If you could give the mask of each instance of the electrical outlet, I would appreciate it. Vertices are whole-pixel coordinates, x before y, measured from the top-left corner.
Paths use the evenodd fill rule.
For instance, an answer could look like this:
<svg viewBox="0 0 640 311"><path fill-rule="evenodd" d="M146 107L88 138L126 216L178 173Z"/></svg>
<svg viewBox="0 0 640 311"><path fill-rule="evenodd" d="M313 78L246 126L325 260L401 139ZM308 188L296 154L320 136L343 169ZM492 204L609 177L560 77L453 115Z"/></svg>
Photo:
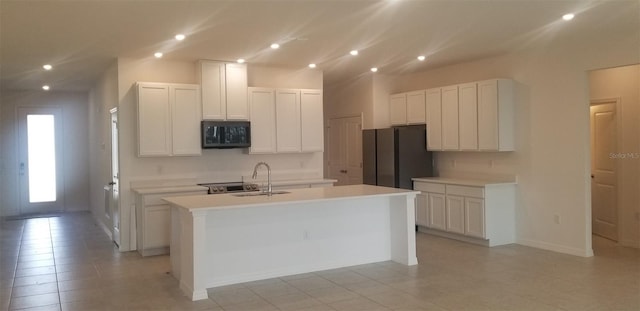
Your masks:
<svg viewBox="0 0 640 311"><path fill-rule="evenodd" d="M554 217L554 223L557 224L561 224L561 217L559 215L555 214Z"/></svg>

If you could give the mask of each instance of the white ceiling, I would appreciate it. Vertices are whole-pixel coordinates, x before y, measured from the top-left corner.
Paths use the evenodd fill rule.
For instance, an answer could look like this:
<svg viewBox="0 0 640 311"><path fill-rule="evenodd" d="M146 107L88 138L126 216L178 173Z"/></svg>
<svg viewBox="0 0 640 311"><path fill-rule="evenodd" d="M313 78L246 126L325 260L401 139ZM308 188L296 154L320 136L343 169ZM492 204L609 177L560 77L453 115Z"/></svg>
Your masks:
<svg viewBox="0 0 640 311"><path fill-rule="evenodd" d="M334 83L366 73L374 66L383 74L398 74L426 70L444 65L497 55L561 40L588 40L594 36L640 36L640 1L530 1L520 0L498 1L421 1L417 0L349 1L345 0L253 1L63 1L59 0L37 1L0 0L0 81L2 89L38 89L47 82L56 90L89 90L95 80L116 57L151 58L154 52L163 51L167 60L193 61L200 59L233 60L242 57L250 64L304 68L313 61L325 74L325 83ZM574 11L577 17L571 22L561 21L561 15ZM186 33L187 39L179 43L172 38L177 33ZM278 50L271 50L268 45L277 41L283 46ZM54 65L53 71L44 72L41 66L47 63ZM351 49L360 49L360 55L356 57L347 55ZM427 61L420 63L415 58L421 54L427 55Z"/></svg>

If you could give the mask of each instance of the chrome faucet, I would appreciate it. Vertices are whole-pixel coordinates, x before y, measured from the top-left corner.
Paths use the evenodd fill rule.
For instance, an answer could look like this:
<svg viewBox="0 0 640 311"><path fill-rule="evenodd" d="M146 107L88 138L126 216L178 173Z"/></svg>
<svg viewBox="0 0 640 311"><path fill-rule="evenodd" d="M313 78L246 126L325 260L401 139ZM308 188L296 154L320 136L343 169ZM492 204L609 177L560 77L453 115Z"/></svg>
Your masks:
<svg viewBox="0 0 640 311"><path fill-rule="evenodd" d="M267 188L266 192L268 196L271 196L272 194L271 174L271 170L269 165L265 162L260 162L256 164L253 171L252 178L255 179L257 178L257 170L259 166L264 165L267 169L268 178L267 183Z"/></svg>

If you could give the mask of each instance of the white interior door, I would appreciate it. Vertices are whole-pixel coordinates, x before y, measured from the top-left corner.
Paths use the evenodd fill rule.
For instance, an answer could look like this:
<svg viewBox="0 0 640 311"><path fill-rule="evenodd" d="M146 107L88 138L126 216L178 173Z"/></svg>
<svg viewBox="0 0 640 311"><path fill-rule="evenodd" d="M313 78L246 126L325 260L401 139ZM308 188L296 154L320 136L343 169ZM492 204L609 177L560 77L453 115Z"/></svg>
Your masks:
<svg viewBox="0 0 640 311"><path fill-rule="evenodd" d="M117 108L110 110L111 114L111 180L110 185L111 192L110 201L106 213L107 218L111 220L112 224L111 228L113 241L119 245L120 243L120 225L119 202L119 155L118 120Z"/></svg>
<svg viewBox="0 0 640 311"><path fill-rule="evenodd" d="M61 112L60 108L38 107L20 107L17 112L18 120L18 155L20 211L21 214L45 213L63 211L63 200L64 186L62 177Z"/></svg>
<svg viewBox="0 0 640 311"><path fill-rule="evenodd" d="M612 101L590 106L591 138L591 159L592 219L592 232L597 235L617 241L618 237L617 183L616 165L615 154L617 149L616 142L617 137L616 106L616 102Z"/></svg>
<svg viewBox="0 0 640 311"><path fill-rule="evenodd" d="M335 185L362 184L363 180L362 159L362 129L360 117L347 117L345 118L335 118L329 120L329 131L328 145L329 159L328 166L329 178L338 180Z"/></svg>

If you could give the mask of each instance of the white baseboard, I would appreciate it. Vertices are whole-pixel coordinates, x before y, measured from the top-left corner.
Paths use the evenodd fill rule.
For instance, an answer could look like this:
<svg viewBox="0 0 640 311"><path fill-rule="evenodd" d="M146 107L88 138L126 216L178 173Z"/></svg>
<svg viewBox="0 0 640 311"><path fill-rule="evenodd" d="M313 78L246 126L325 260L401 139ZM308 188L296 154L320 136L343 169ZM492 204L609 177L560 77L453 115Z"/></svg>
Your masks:
<svg viewBox="0 0 640 311"><path fill-rule="evenodd" d="M516 243L522 245L546 250L583 257L592 257L594 254L592 248L584 249L577 248L551 243L533 240L527 239L523 239L519 238Z"/></svg>

